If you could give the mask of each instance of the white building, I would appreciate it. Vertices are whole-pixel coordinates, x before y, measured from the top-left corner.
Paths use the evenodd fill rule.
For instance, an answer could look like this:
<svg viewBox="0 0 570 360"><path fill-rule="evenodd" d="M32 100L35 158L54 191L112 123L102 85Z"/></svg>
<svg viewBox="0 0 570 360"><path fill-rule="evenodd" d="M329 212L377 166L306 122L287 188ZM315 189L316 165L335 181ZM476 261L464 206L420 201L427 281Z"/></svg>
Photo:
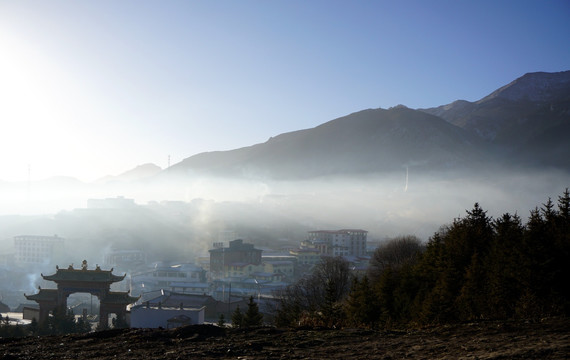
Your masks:
<svg viewBox="0 0 570 360"><path fill-rule="evenodd" d="M116 250L114 249L104 254L104 259L103 264L107 267L114 267L116 266L124 268L132 268L146 263L147 259L146 252L139 250Z"/></svg>
<svg viewBox="0 0 570 360"><path fill-rule="evenodd" d="M180 283L206 283L206 273L202 268L194 264L188 264L184 263L167 266L158 266L148 271L141 273L132 275L132 285L135 287L139 287L145 291L149 291L163 289L169 289Z"/></svg>
<svg viewBox="0 0 570 360"><path fill-rule="evenodd" d="M315 248L305 247L305 248L290 250L290 254L296 258L297 264L302 265L314 265L320 262L321 258L321 252Z"/></svg>
<svg viewBox="0 0 570 360"><path fill-rule="evenodd" d="M130 328L157 328L161 327L166 329L193 324L203 324L204 322L205 307L195 308L184 307L182 304L178 307L169 307L163 306L159 303L158 305L151 305L150 302L142 305L138 305L131 308L130 319Z"/></svg>
<svg viewBox="0 0 570 360"><path fill-rule="evenodd" d="M123 196L119 196L115 198L97 199L87 199L87 208L90 209L131 209L137 206L136 205L133 199L124 198Z"/></svg>
<svg viewBox="0 0 570 360"><path fill-rule="evenodd" d="M14 237L15 255L15 263L24 265L43 264L52 264L58 261L62 256L64 248L64 239L57 236L44 236L23 235Z"/></svg>
<svg viewBox="0 0 570 360"><path fill-rule="evenodd" d="M343 229L334 231L330 230L326 230L310 231L308 234L308 241L304 243L318 250L322 255L337 256L362 256L366 255L366 251L367 231L358 229Z"/></svg>

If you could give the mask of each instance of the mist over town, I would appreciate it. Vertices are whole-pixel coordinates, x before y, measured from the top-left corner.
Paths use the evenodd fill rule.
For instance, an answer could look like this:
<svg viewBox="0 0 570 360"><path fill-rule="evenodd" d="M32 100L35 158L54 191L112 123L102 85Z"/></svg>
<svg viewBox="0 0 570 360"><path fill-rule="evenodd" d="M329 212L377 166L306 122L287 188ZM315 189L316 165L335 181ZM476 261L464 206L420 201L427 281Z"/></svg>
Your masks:
<svg viewBox="0 0 570 360"><path fill-rule="evenodd" d="M42 3L1 1L0 7L0 107L0 354L6 358L73 357L217 358L438 358L472 356L491 358L566 358L569 352L568 335L570 256L570 48L565 47L570 9L565 2L483 3L413 2L408 4L324 2L165 2Z"/></svg>

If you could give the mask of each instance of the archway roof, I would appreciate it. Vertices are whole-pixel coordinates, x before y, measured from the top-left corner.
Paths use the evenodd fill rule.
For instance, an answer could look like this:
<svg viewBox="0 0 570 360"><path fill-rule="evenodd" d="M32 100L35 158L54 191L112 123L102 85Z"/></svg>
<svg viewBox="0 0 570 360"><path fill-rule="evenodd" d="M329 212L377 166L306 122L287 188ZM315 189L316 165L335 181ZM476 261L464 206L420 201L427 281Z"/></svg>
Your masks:
<svg viewBox="0 0 570 360"><path fill-rule="evenodd" d="M65 269L58 268L55 274L44 276L42 273L42 278L49 281L53 281L57 283L61 282L70 281L90 282L105 283L110 283L122 281L125 278L126 274L120 276L112 274L112 270L102 270L98 268L94 270L82 269L75 269L71 268Z"/></svg>
<svg viewBox="0 0 570 360"><path fill-rule="evenodd" d="M134 297L129 295L129 293L125 292L109 292L105 297L105 298L101 300L102 303L113 304L117 304L126 305L134 303L139 300L140 296L138 297Z"/></svg>
<svg viewBox="0 0 570 360"><path fill-rule="evenodd" d="M39 301L56 301L58 297L58 290L56 289L40 289L38 293L32 295L28 295L24 294L25 296L28 300Z"/></svg>

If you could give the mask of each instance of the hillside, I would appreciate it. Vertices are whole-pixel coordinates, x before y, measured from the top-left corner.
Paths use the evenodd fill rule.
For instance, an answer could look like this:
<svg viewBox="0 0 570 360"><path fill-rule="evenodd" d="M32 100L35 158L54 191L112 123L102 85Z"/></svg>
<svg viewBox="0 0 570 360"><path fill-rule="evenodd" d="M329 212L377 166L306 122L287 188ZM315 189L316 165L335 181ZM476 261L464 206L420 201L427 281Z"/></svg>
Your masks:
<svg viewBox="0 0 570 360"><path fill-rule="evenodd" d="M385 173L402 170L406 165L426 169L442 169L473 166L485 160L487 151L479 139L468 132L435 116L403 107L397 107L390 109L371 109L362 111L330 121L314 128L287 133L276 136L261 144L230 151L204 153L193 156L171 167L168 172L172 174L209 174L250 177L289 178L304 178L336 174L346 174Z"/></svg>
<svg viewBox="0 0 570 360"><path fill-rule="evenodd" d="M570 71L555 73L529 73L504 86L478 101L472 102L461 100L434 108L420 110L439 117L480 137L489 143L502 149L509 161L523 165L535 165L570 169L570 145L566 135L570 130Z"/></svg>
<svg viewBox="0 0 570 360"><path fill-rule="evenodd" d="M170 330L134 329L112 330L84 335L74 335L24 338L20 339L0 339L0 353L3 359L90 359L97 360L121 358L166 359L196 358L203 359L434 359L459 359L463 358L488 359L566 359L570 353L570 322L566 319L546 319L541 321L483 322L431 327L405 331L377 331L358 329L331 330L327 329L290 329L260 328L248 330L226 330L210 325L196 325Z"/></svg>
<svg viewBox="0 0 570 360"><path fill-rule="evenodd" d="M570 130L570 71L556 73L535 73L527 74L476 102L460 100L434 108L413 110L402 106L387 109L368 109L335 119L314 128L296 131L275 136L264 143L229 151L202 153L190 157L166 170L167 174L189 175L210 174L235 177L293 179L337 175L350 175L394 172L410 165L421 171L462 170L497 165L551 167L570 170L570 144L564 135Z"/></svg>

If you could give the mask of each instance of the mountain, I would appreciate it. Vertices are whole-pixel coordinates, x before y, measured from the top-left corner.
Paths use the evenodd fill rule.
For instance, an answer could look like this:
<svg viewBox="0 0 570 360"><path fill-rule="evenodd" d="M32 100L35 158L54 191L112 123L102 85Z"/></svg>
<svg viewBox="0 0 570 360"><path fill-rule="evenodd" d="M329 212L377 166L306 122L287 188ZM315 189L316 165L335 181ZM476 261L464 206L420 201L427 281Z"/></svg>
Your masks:
<svg viewBox="0 0 570 360"><path fill-rule="evenodd" d="M440 117L482 138L489 144L501 148L510 162L525 164L558 167L570 170L570 143L567 136L570 130L570 71L554 73L543 72L529 73L504 86L478 101L472 102L461 100L440 107L419 110Z"/></svg>
<svg viewBox="0 0 570 360"><path fill-rule="evenodd" d="M344 175L401 171L402 167L412 166L420 170L472 169L495 164L546 166L570 170L570 142L566 139L570 129L570 71L556 73L529 73L476 102L461 100L434 108L413 110L402 106L386 109L368 109L338 118L311 129L301 130L275 136L264 143L229 151L201 153L186 159L166 170L167 174L208 174L254 178L305 178L340 174Z"/></svg>
<svg viewBox="0 0 570 360"><path fill-rule="evenodd" d="M304 178L337 174L355 174L400 171L406 166L433 169L467 166L482 162L485 157L485 149L481 144L481 140L467 131L451 124L436 116L401 106L389 109L370 109L351 114L328 122L314 128L287 133L271 138L265 143L230 151L202 153L186 159L170 168L169 173L187 174L200 173L249 177L294 178Z"/></svg>
<svg viewBox="0 0 570 360"><path fill-rule="evenodd" d="M140 165L117 176L107 176L100 179L95 182L102 184L112 182L128 182L142 180L153 176L159 173L162 169L158 166L151 163Z"/></svg>

